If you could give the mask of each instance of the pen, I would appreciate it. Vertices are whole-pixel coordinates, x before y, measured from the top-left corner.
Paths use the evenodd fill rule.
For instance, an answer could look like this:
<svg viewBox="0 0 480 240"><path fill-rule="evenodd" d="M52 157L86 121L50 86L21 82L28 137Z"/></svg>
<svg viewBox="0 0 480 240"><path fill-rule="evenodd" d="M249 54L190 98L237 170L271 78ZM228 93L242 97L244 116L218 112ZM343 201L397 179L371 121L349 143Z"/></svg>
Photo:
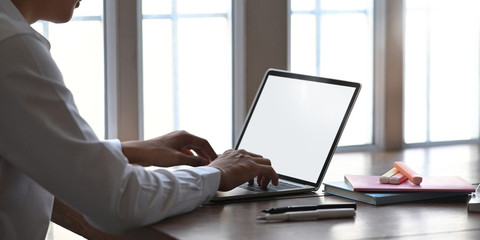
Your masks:
<svg viewBox="0 0 480 240"><path fill-rule="evenodd" d="M262 212L272 214L276 214L289 212L302 211L307 211L323 209L330 209L347 208L351 208L356 209L356 203L338 203L336 204L329 204L309 205L288 206L287 207L273 208L263 210Z"/></svg>
<svg viewBox="0 0 480 240"><path fill-rule="evenodd" d="M314 220L321 219L336 218L340 218L355 217L355 209L351 208L343 208L341 209L324 209L312 211L305 211L291 212L275 214L267 214L264 216L260 216L256 218L259 220L267 220L280 221L303 220Z"/></svg>

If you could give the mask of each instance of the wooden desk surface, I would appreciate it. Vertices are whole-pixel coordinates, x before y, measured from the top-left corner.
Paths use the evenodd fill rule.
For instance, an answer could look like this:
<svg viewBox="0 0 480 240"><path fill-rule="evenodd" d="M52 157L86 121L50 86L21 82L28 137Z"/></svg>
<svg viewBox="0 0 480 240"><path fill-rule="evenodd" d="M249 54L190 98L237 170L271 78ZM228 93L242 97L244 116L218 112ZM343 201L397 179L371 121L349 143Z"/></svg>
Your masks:
<svg viewBox="0 0 480 240"><path fill-rule="evenodd" d="M171 218L152 226L156 230L177 239L317 239L376 239L393 238L426 239L480 239L480 213L469 213L466 208L467 198L454 198L377 206L359 203L355 218L312 221L268 223L256 220L263 209L279 206L338 202L346 202L350 200L338 197L321 195L317 197L294 198L220 205L207 205L187 214ZM461 176L473 184L478 184L480 175L479 145L464 145L412 149L396 152L339 153L335 155L324 181L334 181L343 180L344 173L380 175L392 168L394 161L404 161L422 175L450 175Z"/></svg>
<svg viewBox="0 0 480 240"><path fill-rule="evenodd" d="M276 200L211 206L204 206L188 214L168 219L153 226L154 229L172 237L178 239L276 239L374 239L397 238L450 239L458 238L463 239L480 239L480 214L466 212L466 199L451 199L440 201L427 201L386 206L375 206L359 203L357 209L355 218L319 220L315 221L280 222L267 222L255 220L262 210L270 207L300 204L309 204L339 202L349 201L342 198L331 196L321 196L319 197Z"/></svg>
<svg viewBox="0 0 480 240"><path fill-rule="evenodd" d="M267 223L256 219L263 209L280 206L340 202L349 202L350 200L333 196L322 196L320 190L316 196L306 195L261 201L203 206L189 213L167 219L159 223L121 235L108 235L96 233L83 227L78 232L78 223L82 219L76 219L74 224L62 219L63 211L54 214L54 221L67 228L89 238L102 239L263 239L382 239L388 238L401 239L480 239L480 213L468 213L466 207L468 198L454 198L377 206L359 203L357 209L355 218L308 221ZM392 168L394 161L403 161L424 176L447 175L460 176L473 184L478 184L480 175L480 146L476 144L411 149L395 152L336 153L323 182L343 180L344 174L361 174L380 175Z"/></svg>

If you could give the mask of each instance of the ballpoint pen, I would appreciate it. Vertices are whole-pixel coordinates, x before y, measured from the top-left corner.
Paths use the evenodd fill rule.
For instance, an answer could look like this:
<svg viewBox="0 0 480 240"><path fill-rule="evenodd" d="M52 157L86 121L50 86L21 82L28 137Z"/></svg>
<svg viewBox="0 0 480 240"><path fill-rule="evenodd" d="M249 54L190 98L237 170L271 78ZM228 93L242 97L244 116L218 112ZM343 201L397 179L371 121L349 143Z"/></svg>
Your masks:
<svg viewBox="0 0 480 240"><path fill-rule="evenodd" d="M276 208L271 208L263 210L262 212L272 214L276 214L289 212L302 211L309 211L323 209L332 209L351 208L356 209L356 203L352 202L353 203L343 203L329 204L309 205L303 205L291 206Z"/></svg>
<svg viewBox="0 0 480 240"><path fill-rule="evenodd" d="M343 208L341 209L323 209L311 211L304 211L290 212L274 214L266 214L265 216L261 216L257 217L258 220L277 221L305 220L314 220L321 219L336 218L340 218L355 217L355 209L351 208Z"/></svg>

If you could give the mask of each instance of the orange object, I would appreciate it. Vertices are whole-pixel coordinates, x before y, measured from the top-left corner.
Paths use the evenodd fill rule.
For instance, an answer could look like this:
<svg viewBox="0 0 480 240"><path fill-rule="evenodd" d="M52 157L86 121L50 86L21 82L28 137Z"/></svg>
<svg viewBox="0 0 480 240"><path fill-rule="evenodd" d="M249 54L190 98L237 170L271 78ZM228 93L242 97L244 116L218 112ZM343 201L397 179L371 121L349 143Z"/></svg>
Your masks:
<svg viewBox="0 0 480 240"><path fill-rule="evenodd" d="M404 163L402 162L394 162L394 167L401 173L407 177L410 181L416 185L420 185L423 179L420 175L417 174Z"/></svg>

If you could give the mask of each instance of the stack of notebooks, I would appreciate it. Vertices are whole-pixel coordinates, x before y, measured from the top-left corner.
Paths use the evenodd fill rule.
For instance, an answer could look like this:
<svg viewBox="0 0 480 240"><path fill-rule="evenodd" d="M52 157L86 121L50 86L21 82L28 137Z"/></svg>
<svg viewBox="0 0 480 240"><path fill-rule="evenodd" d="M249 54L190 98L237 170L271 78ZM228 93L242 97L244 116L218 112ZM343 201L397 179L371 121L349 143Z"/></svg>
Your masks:
<svg viewBox="0 0 480 240"><path fill-rule="evenodd" d="M475 187L462 178L453 176L431 177L423 177L423 181L420 185L416 185L409 181L406 181L397 185L380 183L379 176L351 175L345 175L344 181L332 182L324 183L324 192L330 194L339 196L374 205L383 205L404 202L450 197L457 196L466 196L475 191Z"/></svg>

